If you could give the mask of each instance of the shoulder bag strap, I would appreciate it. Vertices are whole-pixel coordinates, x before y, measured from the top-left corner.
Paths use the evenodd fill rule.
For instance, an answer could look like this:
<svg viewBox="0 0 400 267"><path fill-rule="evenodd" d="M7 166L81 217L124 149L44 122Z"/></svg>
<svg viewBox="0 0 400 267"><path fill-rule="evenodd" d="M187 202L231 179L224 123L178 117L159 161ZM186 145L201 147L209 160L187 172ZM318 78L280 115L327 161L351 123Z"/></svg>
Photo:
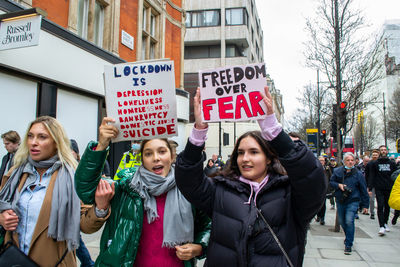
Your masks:
<svg viewBox="0 0 400 267"><path fill-rule="evenodd" d="M271 227L266 220L262 214L261 210L257 209L257 211L260 216L268 228L272 235L278 245L280 249L284 255L288 264L290 267L294 267L294 266L286 252L279 240L278 238Z"/></svg>
<svg viewBox="0 0 400 267"><path fill-rule="evenodd" d="M68 252L68 248L67 247L64 253L60 259L56 264L55 267L57 267L64 259Z"/></svg>

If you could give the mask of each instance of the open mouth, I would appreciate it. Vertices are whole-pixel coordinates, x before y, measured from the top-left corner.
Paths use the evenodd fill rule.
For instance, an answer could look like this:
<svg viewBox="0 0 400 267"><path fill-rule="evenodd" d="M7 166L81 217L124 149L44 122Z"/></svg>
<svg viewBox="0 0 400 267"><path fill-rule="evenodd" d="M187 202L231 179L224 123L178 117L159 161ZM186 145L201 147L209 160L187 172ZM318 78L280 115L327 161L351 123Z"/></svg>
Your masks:
<svg viewBox="0 0 400 267"><path fill-rule="evenodd" d="M36 155L40 153L40 151L39 150L31 149L30 151L31 155Z"/></svg>
<svg viewBox="0 0 400 267"><path fill-rule="evenodd" d="M153 173L160 175L162 174L164 167L162 165L158 165L152 168Z"/></svg>
<svg viewBox="0 0 400 267"><path fill-rule="evenodd" d="M254 167L247 165L243 165L242 168L244 171L247 171L252 169Z"/></svg>

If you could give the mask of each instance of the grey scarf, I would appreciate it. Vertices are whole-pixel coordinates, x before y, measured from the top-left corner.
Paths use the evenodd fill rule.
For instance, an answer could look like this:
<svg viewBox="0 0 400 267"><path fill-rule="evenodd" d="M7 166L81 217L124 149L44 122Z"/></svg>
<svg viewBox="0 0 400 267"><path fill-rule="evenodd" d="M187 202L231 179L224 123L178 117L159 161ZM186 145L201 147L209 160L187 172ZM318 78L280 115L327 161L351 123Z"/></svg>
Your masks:
<svg viewBox="0 0 400 267"><path fill-rule="evenodd" d="M66 241L70 251L79 247L80 221L80 201L74 189L73 179L74 175L74 170L68 165L63 165L58 159L57 155L47 160L38 162L34 161L29 157L27 162L13 171L9 179L0 192L0 212L8 209L12 209L18 213L17 203L18 203L20 197L20 193L17 189L24 170L27 164L29 164L37 168L51 168L54 164L54 170L60 169L54 185L48 231L48 236L57 240L58 241Z"/></svg>
<svg viewBox="0 0 400 267"><path fill-rule="evenodd" d="M131 182L130 187L140 195L144 200L144 208L147 214L147 220L149 224L159 217L157 213L157 206L155 197L167 192L167 196L164 210L163 229L163 241L162 246L172 248L176 245L180 245L189 242L193 242L194 230L194 220L191 205L184 197L178 189L175 182L174 169L172 166L170 171L166 177L159 176L149 171L142 166L140 166L134 175Z"/></svg>

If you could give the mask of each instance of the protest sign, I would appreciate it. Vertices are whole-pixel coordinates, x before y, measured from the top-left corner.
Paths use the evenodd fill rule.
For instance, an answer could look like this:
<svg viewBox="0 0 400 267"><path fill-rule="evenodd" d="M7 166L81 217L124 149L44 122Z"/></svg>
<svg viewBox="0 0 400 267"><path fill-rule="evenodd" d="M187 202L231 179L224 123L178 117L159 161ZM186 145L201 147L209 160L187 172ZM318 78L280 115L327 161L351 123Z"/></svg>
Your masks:
<svg viewBox="0 0 400 267"><path fill-rule="evenodd" d="M264 92L264 88L266 85L266 70L264 62L259 64L253 64L242 66L225 67L211 70L200 71L199 76L203 122L234 121L242 121L265 118L267 109L263 101L260 92Z"/></svg>
<svg viewBox="0 0 400 267"><path fill-rule="evenodd" d="M131 140L138 140L156 138L163 138L177 135L177 119L174 66L173 61L160 60L140 63L128 63L106 66L104 75L105 83L105 95L107 116L116 119L115 125L119 130L119 135L111 141L115 142Z"/></svg>

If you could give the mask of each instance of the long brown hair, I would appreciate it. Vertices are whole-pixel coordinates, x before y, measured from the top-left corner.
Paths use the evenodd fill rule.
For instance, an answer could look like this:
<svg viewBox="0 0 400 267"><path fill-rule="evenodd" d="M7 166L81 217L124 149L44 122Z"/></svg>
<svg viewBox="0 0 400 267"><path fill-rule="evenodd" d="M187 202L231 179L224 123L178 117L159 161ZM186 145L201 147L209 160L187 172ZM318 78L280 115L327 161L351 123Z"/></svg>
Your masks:
<svg viewBox="0 0 400 267"><path fill-rule="evenodd" d="M240 143L243 139L247 137L251 137L256 140L256 141L260 146L262 150L265 155L271 162L267 166L267 174L276 174L283 175L287 173L281 164L275 151L269 144L262 136L260 131L249 131L240 136L236 143L233 151L231 155L229 163L219 174L220 174L228 178L238 178L241 174L237 162L238 154L238 150Z"/></svg>

